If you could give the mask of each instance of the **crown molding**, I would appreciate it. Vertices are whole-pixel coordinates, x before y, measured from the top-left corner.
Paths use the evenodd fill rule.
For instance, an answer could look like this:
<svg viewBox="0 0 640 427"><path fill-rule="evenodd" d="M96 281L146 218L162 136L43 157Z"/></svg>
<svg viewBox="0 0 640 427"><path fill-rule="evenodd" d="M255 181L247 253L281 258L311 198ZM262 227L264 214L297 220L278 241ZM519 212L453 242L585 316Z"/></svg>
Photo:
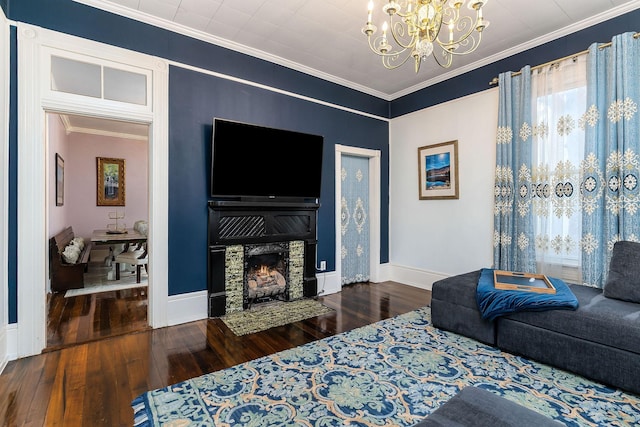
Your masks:
<svg viewBox="0 0 640 427"><path fill-rule="evenodd" d="M65 129L68 134L73 133L79 133L118 138L130 140L147 141L149 137L145 136L137 135L119 132L114 132L103 130L89 128L77 127L69 126L71 127L65 128Z"/></svg>
<svg viewBox="0 0 640 427"><path fill-rule="evenodd" d="M148 136L144 135L139 135L123 132L117 132L100 129L90 128L77 126L73 126L70 121L69 116L65 114L58 114L59 117L63 125L66 135L69 135L73 133L80 133L94 135L111 137L131 140L148 141Z"/></svg>

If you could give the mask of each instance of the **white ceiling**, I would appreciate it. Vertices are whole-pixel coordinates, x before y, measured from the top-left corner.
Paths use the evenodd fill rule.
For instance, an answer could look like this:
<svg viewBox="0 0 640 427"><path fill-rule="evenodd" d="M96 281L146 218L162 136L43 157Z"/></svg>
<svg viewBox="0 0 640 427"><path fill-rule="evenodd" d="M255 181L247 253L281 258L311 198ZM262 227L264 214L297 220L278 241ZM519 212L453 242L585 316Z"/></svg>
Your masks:
<svg viewBox="0 0 640 427"><path fill-rule="evenodd" d="M376 55L369 50L365 36L360 32L366 21L368 0L74 0L79 2L207 41L302 71L389 100L428 86L616 16L640 8L640 0L489 0L483 9L484 16L492 23L483 35L482 43L476 52L471 55L456 57L451 68L442 69L430 58L416 75L412 62L396 70L386 70ZM384 0L375 0L374 20L380 29L382 22Z"/></svg>
<svg viewBox="0 0 640 427"><path fill-rule="evenodd" d="M61 120L67 134L78 133L106 136L133 140L148 141L149 126L145 124L133 123L94 117L66 114L58 114Z"/></svg>

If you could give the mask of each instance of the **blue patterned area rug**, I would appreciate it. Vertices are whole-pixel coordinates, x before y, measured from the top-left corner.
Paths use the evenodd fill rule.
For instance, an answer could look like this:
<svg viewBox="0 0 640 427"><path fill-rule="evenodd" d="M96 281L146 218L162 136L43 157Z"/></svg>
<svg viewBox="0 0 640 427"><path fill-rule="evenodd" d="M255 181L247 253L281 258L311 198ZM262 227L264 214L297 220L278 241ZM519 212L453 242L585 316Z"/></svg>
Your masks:
<svg viewBox="0 0 640 427"><path fill-rule="evenodd" d="M571 426L627 426L640 424L640 397L622 392L565 372L509 354L467 338L430 327L430 308L426 307L406 314L239 365L142 394L132 402L136 426L324 426L412 426L428 415L466 386L471 385L486 389Z"/></svg>

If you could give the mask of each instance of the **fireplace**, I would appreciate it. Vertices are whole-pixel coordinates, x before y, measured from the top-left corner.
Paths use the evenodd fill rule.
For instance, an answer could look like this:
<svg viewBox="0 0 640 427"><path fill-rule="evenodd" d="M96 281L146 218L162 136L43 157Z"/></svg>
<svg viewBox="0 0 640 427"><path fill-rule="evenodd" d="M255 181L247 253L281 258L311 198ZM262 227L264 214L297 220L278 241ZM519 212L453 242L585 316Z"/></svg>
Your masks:
<svg viewBox="0 0 640 427"><path fill-rule="evenodd" d="M288 270L289 252L287 243L272 243L274 244L245 245L244 279L243 295L247 302L245 308L250 307L254 303L262 300L266 300L278 298L288 300L289 298L289 285Z"/></svg>
<svg viewBox="0 0 640 427"><path fill-rule="evenodd" d="M253 304L276 299L288 301L317 295L317 281L315 275L317 203L248 202L234 201L213 201L209 203L208 270L208 292L209 302L208 313L211 318L250 308Z"/></svg>

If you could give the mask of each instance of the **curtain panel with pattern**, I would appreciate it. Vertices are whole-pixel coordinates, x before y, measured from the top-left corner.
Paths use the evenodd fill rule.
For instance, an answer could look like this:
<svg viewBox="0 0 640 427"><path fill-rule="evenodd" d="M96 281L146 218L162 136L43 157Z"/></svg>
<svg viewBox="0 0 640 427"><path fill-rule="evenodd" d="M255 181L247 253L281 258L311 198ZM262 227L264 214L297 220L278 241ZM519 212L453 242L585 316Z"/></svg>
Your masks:
<svg viewBox="0 0 640 427"><path fill-rule="evenodd" d="M590 47L588 55L565 60L532 71L528 65L519 74L503 73L499 76L499 116L496 144L496 169L494 203L494 268L516 271L536 272L591 286L602 287L605 281L613 244L619 240L638 241L640 234L640 189L638 184L640 136L638 112L640 72L640 40L631 33L615 36L609 48L595 43Z"/></svg>

